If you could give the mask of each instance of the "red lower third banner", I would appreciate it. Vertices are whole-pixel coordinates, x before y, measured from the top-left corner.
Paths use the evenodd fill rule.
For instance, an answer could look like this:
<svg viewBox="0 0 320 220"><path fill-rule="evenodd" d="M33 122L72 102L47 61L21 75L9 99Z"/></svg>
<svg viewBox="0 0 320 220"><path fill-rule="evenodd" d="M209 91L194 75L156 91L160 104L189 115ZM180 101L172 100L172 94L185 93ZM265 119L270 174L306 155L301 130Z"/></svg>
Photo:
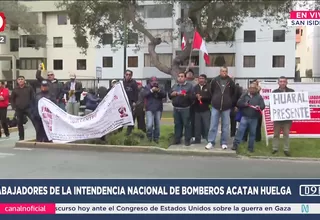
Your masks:
<svg viewBox="0 0 320 220"><path fill-rule="evenodd" d="M33 214L31 215L40 214L55 214L56 212L56 206L54 203L36 204L38 203L30 204L22 204L24 203L18 204L11 204L7 203L9 204L0 204L0 214L9 214L7 215L19 214L23 215L28 214Z"/></svg>

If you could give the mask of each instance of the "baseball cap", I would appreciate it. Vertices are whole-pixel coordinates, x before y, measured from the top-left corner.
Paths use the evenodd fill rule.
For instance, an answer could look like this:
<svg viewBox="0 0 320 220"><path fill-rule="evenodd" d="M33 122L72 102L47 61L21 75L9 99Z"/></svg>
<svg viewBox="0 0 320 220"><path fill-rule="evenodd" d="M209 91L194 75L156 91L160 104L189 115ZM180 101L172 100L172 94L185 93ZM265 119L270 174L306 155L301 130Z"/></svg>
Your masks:
<svg viewBox="0 0 320 220"><path fill-rule="evenodd" d="M70 74L69 77L71 79L75 79L76 77L76 75L74 74Z"/></svg>
<svg viewBox="0 0 320 220"><path fill-rule="evenodd" d="M142 83L138 81L137 84L138 85L142 85Z"/></svg>
<svg viewBox="0 0 320 220"><path fill-rule="evenodd" d="M47 80L43 80L41 83L41 86L48 86L48 81Z"/></svg>

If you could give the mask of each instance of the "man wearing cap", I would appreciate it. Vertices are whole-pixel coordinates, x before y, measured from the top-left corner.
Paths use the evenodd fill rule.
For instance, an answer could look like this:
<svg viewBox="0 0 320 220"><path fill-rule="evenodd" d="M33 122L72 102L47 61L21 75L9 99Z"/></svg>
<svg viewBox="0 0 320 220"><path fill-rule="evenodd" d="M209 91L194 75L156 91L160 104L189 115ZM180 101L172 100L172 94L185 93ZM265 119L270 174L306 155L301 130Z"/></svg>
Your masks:
<svg viewBox="0 0 320 220"><path fill-rule="evenodd" d="M24 121L24 117L27 116L31 121L35 128L36 128L36 126L34 122L34 118L32 117L31 110L31 106L34 101L35 96L34 91L30 86L26 85L24 76L20 76L17 78L17 82L18 86L16 86L12 92L11 97L11 103L12 109L14 109L16 113L17 119L17 124L19 136L19 140L24 140L25 136L24 135L24 126L23 128Z"/></svg>
<svg viewBox="0 0 320 220"><path fill-rule="evenodd" d="M82 83L77 81L76 80L76 75L74 74L70 74L70 81L66 82L64 86L63 91L66 95L67 103L66 107L68 115L69 114L78 116L79 114L80 102L80 98L82 91L83 93Z"/></svg>
<svg viewBox="0 0 320 220"><path fill-rule="evenodd" d="M54 94L50 92L49 88L50 82L46 80L43 80L41 83L40 92L36 94L31 110L34 120L36 131L36 141L39 142L49 142L49 141L44 129L43 124L38 108L38 103L41 98L46 98L53 102L54 103L56 103L56 98Z"/></svg>
<svg viewBox="0 0 320 220"><path fill-rule="evenodd" d="M145 98L146 115L147 129L147 137L150 142L153 141L156 143L160 142L159 141L160 135L160 124L161 116L163 109L163 99L166 98L166 94L164 90L159 87L159 85L158 81L156 77L152 77L149 81L148 85L145 88L144 96Z"/></svg>
<svg viewBox="0 0 320 220"><path fill-rule="evenodd" d="M54 94L54 95L56 98L56 102L58 106L64 110L65 110L65 106L63 98L64 95L63 90L63 84L58 81L55 77L54 73L51 71L50 70L47 74L47 79L46 79L43 77L42 77L41 73L43 69L42 64L39 64L38 70L37 70L36 74L36 78L41 85L42 81L47 80L48 84L49 92Z"/></svg>

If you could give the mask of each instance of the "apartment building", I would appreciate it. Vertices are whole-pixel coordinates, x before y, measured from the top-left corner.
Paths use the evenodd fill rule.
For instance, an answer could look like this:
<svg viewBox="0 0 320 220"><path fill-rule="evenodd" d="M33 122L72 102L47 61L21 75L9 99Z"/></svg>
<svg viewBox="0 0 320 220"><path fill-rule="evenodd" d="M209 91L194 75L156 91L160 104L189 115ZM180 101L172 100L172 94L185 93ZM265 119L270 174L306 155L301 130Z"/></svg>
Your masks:
<svg viewBox="0 0 320 220"><path fill-rule="evenodd" d="M122 78L124 66L124 48L119 45L114 47L110 45L96 47L97 42L91 42L86 56L81 54L75 42L71 24L66 14L56 9L54 1L27 1L23 3L29 6L33 12L38 14L38 23L44 27L44 33L34 38L23 34L20 30L9 30L5 33L9 40L7 45L1 45L0 54L13 54L17 59L17 68L19 73L29 78L34 78L35 69L40 61L45 62L48 70L53 70L58 78L67 79L70 71L77 74L78 78L87 79L93 79L96 75L96 67L102 67L102 79ZM239 78L273 78L282 75L293 78L295 70L295 29L283 29L280 24L272 23L268 25L264 25L255 18L248 18L240 29L233 31L233 29L221 29L217 30L214 37L215 43L206 43L211 62L207 66L198 51L192 52L192 60L193 68L196 73L204 73L211 77L218 75L220 67L224 65L228 66L230 74ZM156 48L160 61L170 67L173 58L181 52L181 37L175 38L178 27L175 20L182 16L183 11L178 4L174 6L168 5L156 5L151 1L143 1L141 5L141 12L145 19L146 28L155 36L160 37L165 41ZM148 53L148 39L133 32L129 38L129 42L126 51L127 58L126 67L133 70L135 78L142 79L148 78L154 75L164 80L164 84L171 80L169 75L163 73L153 66ZM1 61L2 79L12 79L11 71L12 65L8 62ZM107 44L119 39L119 33L107 33L103 42ZM185 62L182 66L187 66L189 62ZM173 14L171 8L175 9ZM37 50L32 47L37 46Z"/></svg>
<svg viewBox="0 0 320 220"><path fill-rule="evenodd" d="M300 27L296 28L296 69L300 74L301 77L311 77L312 75L313 63L313 28L308 27L304 26L305 27Z"/></svg>

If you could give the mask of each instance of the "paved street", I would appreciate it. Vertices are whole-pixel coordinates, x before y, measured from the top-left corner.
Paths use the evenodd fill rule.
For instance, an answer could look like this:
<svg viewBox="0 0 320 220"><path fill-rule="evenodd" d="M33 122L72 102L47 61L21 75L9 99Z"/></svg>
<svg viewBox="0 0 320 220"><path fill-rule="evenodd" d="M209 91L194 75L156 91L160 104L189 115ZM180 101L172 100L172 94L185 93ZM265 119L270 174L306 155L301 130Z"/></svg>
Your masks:
<svg viewBox="0 0 320 220"><path fill-rule="evenodd" d="M0 178L313 178L318 178L320 175L320 163L312 162L267 161L261 160L238 159L210 157L193 157L145 154L89 152L37 149L14 149L13 147L15 142L18 138L17 133L13 133L9 139L0 139ZM26 137L31 138L35 134L32 128L26 130Z"/></svg>

